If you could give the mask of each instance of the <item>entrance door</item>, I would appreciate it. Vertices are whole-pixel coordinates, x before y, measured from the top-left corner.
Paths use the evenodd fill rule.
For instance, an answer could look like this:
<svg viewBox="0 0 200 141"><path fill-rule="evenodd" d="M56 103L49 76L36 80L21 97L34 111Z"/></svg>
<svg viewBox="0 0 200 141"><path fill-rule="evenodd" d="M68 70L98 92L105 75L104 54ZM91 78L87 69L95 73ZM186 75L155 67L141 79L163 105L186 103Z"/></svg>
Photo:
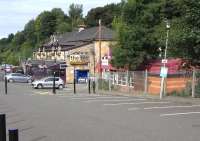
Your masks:
<svg viewBox="0 0 200 141"><path fill-rule="evenodd" d="M77 83L81 84L82 83L87 83L88 79L88 75L89 71L87 70L76 70L76 79Z"/></svg>
<svg viewBox="0 0 200 141"><path fill-rule="evenodd" d="M87 70L75 70L75 74L76 84L76 92L79 93L84 94L88 94L88 79L89 71Z"/></svg>

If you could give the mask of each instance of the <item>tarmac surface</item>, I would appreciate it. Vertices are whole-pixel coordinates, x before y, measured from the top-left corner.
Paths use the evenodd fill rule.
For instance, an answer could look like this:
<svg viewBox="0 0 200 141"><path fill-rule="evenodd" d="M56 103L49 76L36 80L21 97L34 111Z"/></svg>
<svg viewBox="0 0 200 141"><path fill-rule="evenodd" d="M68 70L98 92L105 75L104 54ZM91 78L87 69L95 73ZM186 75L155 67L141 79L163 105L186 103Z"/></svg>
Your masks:
<svg viewBox="0 0 200 141"><path fill-rule="evenodd" d="M19 83L8 84L8 94L4 95L4 83L0 81L0 113L6 114L7 120L7 130L10 128L19 128L19 140L22 141L198 141L200 138L199 129L200 131L200 103L198 99L165 98L163 101L156 98L135 96L123 96L107 94L87 94L87 89L86 85L81 85L77 87L77 94L72 94L73 90L72 87L68 87L63 90L57 90L56 95L52 94L52 90L46 89L42 90L34 89L28 84L17 84Z"/></svg>

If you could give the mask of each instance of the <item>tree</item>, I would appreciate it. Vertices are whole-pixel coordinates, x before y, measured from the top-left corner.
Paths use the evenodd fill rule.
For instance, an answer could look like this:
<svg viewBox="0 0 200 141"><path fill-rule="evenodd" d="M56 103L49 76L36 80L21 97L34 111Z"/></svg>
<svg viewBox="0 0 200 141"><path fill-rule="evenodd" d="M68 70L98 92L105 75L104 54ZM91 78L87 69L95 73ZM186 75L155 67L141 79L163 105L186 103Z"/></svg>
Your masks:
<svg viewBox="0 0 200 141"><path fill-rule="evenodd" d="M77 4L71 4L69 8L69 18L71 22L72 29L76 27L77 27L78 24L82 24L80 23L83 22L83 5Z"/></svg>
<svg viewBox="0 0 200 141"><path fill-rule="evenodd" d="M44 12L42 12L36 19L35 23L35 27L37 34L37 38L38 42L44 40L54 33L56 30L56 16L50 12L46 11Z"/></svg>
<svg viewBox="0 0 200 141"><path fill-rule="evenodd" d="M200 55L199 57L200 51L200 26L199 28L200 20L200 5L199 1L193 0L183 0L181 3L182 7L183 6L182 10L181 21L182 25L183 25L181 30L182 34L179 36L179 40L176 43L176 48L173 50L176 51L179 57L190 60L190 62L194 65L200 65Z"/></svg>
<svg viewBox="0 0 200 141"><path fill-rule="evenodd" d="M24 30L24 34L26 38L26 40L28 40L32 45L33 46L36 44L37 40L36 32L35 25L35 21L33 20L31 20L25 25Z"/></svg>
<svg viewBox="0 0 200 141"><path fill-rule="evenodd" d="M57 27L56 32L60 34L67 32L70 32L71 31L71 27L70 23L64 22L60 23Z"/></svg>
<svg viewBox="0 0 200 141"><path fill-rule="evenodd" d="M111 27L112 23L112 22L116 16L119 16L121 12L121 4L110 4L108 5L107 5L103 7L98 7L90 10L88 13L86 17L86 22L89 27L97 26L98 24L98 20L101 19L102 19L102 24L108 27Z"/></svg>
<svg viewBox="0 0 200 141"><path fill-rule="evenodd" d="M161 3L158 3L156 0L150 3L150 1L144 0L139 1L135 0L128 0L128 1L124 3L121 16L117 22L115 20L115 24L117 24L113 26L116 28L117 34L117 39L118 43L116 48L112 48L114 49L113 54L114 57L112 61L114 66L119 67L121 67L126 66L127 68L132 70L137 69L138 66L146 61L157 57L159 53L158 50L158 40L155 35L154 37L155 29L154 27L160 23L160 19L161 19L160 15L157 13L160 13L160 9Z"/></svg>

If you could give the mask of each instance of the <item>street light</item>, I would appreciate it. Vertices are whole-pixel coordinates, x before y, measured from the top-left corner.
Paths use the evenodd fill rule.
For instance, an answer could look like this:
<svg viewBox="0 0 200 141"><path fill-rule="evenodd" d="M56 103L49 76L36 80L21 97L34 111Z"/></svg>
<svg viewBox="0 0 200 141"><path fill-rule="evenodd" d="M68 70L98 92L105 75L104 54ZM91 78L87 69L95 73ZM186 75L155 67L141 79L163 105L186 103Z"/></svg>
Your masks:
<svg viewBox="0 0 200 141"><path fill-rule="evenodd" d="M170 23L169 20L164 21L166 22L167 35L166 36L166 43L165 50L164 59L166 59L167 55L168 42L169 38L168 40L169 36ZM165 63L164 64L165 66Z"/></svg>
<svg viewBox="0 0 200 141"><path fill-rule="evenodd" d="M168 46L169 36L170 24L169 20L165 20L166 24L166 31L167 29L166 37L166 41L164 53L164 59L162 60L163 66L161 69L161 74L160 74L162 78L161 81L160 97L161 100L163 97L163 92L164 86L165 78L167 75L167 71L168 71L166 67L167 59L166 61L167 56L167 52Z"/></svg>

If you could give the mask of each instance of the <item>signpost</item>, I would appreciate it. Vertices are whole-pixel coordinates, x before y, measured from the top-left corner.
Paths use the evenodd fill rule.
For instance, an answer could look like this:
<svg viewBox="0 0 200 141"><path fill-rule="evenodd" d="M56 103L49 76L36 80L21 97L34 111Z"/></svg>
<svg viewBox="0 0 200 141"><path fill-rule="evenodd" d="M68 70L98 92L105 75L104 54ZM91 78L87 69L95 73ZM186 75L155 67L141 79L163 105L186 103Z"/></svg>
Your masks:
<svg viewBox="0 0 200 141"><path fill-rule="evenodd" d="M161 67L160 76L166 78L167 77L168 69L167 67Z"/></svg>
<svg viewBox="0 0 200 141"><path fill-rule="evenodd" d="M161 87L160 94L160 98L161 100L163 96L164 82L166 77L167 77L168 70L167 66L166 68L164 63L164 67L161 67L160 75L161 77Z"/></svg>

